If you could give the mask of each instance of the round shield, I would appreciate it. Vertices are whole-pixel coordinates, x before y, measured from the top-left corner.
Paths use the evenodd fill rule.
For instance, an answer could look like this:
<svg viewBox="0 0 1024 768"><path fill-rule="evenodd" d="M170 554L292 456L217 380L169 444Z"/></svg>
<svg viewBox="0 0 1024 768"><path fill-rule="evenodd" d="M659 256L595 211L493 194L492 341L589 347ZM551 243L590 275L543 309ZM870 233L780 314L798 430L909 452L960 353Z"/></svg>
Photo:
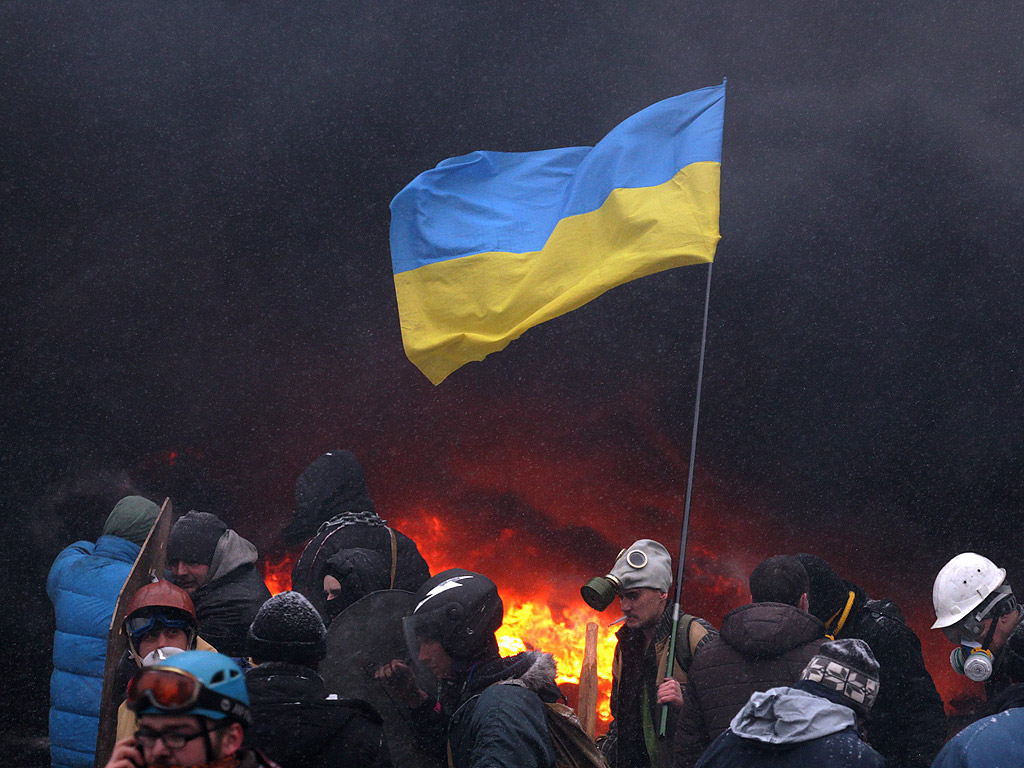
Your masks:
<svg viewBox="0 0 1024 768"><path fill-rule="evenodd" d="M329 691L343 698L361 699L372 705L383 719L384 729L392 764L397 768L443 768L443 763L429 756L417 747L409 712L403 703L394 698L389 688L374 676L380 667L396 659L406 661L415 670L407 650L402 621L415 607L414 594L399 590L372 592L346 608L331 623L326 636L327 655L321 665L321 672ZM429 682L420 678L420 685L427 691L433 690Z"/></svg>

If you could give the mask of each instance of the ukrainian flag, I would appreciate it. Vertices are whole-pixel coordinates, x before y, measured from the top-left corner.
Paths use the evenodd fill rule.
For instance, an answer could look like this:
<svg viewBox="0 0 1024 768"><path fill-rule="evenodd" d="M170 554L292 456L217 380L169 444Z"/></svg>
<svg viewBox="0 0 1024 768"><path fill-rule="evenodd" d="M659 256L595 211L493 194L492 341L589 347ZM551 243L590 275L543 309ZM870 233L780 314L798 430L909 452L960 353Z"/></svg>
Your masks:
<svg viewBox="0 0 1024 768"><path fill-rule="evenodd" d="M712 261L719 238L720 169L725 93L725 83L661 101L623 121L595 146L517 153L480 151L447 160L413 180L392 200L391 252L404 347L410 360L436 385L462 365L502 349L529 328L573 310L615 286L672 267Z"/></svg>

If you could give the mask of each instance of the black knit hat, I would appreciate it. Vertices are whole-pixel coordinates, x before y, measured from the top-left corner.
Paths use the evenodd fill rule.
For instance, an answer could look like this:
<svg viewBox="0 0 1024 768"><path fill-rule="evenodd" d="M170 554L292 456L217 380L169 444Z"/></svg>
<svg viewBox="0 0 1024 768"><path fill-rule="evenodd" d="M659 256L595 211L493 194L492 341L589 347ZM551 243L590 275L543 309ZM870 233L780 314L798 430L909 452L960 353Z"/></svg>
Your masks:
<svg viewBox="0 0 1024 768"><path fill-rule="evenodd" d="M823 643L801 674L801 680L816 683L831 693L839 693L842 702L866 718L879 693L879 665L868 644L861 639L842 639Z"/></svg>
<svg viewBox="0 0 1024 768"><path fill-rule="evenodd" d="M169 562L180 561L211 565L217 545L221 537L228 529L225 523L212 513L195 511L193 510L178 519L170 531L167 542L167 558Z"/></svg>
<svg viewBox="0 0 1024 768"><path fill-rule="evenodd" d="M849 598L849 591L856 591L851 584L837 575L828 563L815 555L802 553L795 556L807 572L809 584L809 612L823 622L827 623L837 612L844 608Z"/></svg>
<svg viewBox="0 0 1024 768"><path fill-rule="evenodd" d="M274 596L267 600L260 609L250 627L246 643L246 654L258 663L275 662L284 662L315 668L326 655L325 628L318 612L302 594L291 590Z"/></svg>

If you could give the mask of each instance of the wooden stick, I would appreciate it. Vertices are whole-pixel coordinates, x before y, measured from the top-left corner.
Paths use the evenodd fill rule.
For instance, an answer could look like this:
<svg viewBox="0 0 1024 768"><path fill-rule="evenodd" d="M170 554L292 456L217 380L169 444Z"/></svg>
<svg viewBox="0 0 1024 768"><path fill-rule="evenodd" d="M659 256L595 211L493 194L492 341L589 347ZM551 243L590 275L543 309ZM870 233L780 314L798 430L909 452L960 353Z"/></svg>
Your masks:
<svg viewBox="0 0 1024 768"><path fill-rule="evenodd" d="M582 728L592 740L595 736L596 725L598 682L597 673L597 644L598 624L590 622L587 627L583 662L580 677L578 714Z"/></svg>
<svg viewBox="0 0 1024 768"><path fill-rule="evenodd" d="M118 666L127 647L127 638L120 632L129 603L137 590L149 583L154 575L159 579L163 574L166 562L166 543L171 526L172 510L171 499L166 498L152 527L118 596L109 628L94 766L104 766L110 758L116 738L117 714L119 706L124 697L124 691L115 689L114 682Z"/></svg>

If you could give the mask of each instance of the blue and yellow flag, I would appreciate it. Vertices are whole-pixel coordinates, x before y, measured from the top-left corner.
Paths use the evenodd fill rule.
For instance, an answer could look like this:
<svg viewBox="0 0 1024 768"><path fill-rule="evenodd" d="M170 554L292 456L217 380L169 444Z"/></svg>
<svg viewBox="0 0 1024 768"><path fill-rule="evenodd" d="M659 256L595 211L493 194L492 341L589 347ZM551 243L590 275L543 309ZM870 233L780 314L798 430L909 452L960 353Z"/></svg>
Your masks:
<svg viewBox="0 0 1024 768"><path fill-rule="evenodd" d="M517 153L480 151L447 160L413 180L392 200L391 252L403 341L408 358L436 385L462 365L502 349L529 328L573 310L615 286L672 267L712 261L719 238L720 169L725 93L725 83L661 101L623 121L595 146Z"/></svg>

